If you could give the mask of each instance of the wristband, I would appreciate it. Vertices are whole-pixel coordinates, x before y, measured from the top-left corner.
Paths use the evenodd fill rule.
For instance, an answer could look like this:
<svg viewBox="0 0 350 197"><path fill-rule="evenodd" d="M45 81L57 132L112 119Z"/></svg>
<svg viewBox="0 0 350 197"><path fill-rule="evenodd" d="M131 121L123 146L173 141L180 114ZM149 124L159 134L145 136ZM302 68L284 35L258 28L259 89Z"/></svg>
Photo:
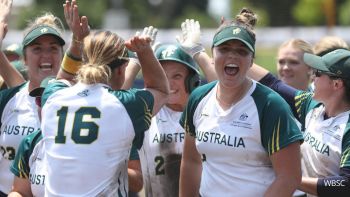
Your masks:
<svg viewBox="0 0 350 197"><path fill-rule="evenodd" d="M83 62L75 60L72 58L67 54L65 54L63 59L62 61L61 68L66 72L70 74L75 75L80 68L81 66L81 64Z"/></svg>

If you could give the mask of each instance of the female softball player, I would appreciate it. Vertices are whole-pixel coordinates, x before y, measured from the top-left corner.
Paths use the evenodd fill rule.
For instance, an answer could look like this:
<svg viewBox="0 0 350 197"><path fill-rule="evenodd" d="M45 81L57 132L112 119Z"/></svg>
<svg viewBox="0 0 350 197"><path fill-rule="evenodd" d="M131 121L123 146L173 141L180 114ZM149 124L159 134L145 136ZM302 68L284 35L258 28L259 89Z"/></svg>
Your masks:
<svg viewBox="0 0 350 197"><path fill-rule="evenodd" d="M350 77L350 51L343 49L338 49L325 54L321 57L310 54L304 54L304 61L315 70L315 78L314 82L315 86L314 94L297 90L287 85L273 77L267 70L257 65L253 66L250 75L254 78L274 89L282 95L289 104L293 111L297 119L301 122L304 135L305 141L301 147L302 155L302 163L303 177L299 189L311 195L324 196L348 196L350 192L350 130L350 125L349 121L350 111Z"/></svg>
<svg viewBox="0 0 350 197"><path fill-rule="evenodd" d="M276 93L247 77L247 72L252 65L255 51L255 35L252 29L256 22L256 16L249 9L243 9L233 22L224 22L219 28L214 37L212 49L214 63L218 81L199 87L192 92L189 101L180 121L186 132L181 166L180 185L180 196L225 196L229 195L236 196L291 196L296 189L301 180L300 157L300 143L303 138L301 133L293 119L288 104Z"/></svg>

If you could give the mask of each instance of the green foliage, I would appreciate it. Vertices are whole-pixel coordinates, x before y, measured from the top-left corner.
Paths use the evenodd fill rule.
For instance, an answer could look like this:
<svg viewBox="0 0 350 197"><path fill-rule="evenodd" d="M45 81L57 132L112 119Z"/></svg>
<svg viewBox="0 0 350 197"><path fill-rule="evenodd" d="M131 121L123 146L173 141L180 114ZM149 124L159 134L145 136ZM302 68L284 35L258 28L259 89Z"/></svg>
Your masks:
<svg viewBox="0 0 350 197"><path fill-rule="evenodd" d="M60 18L64 25L65 23L64 14L63 10L63 6L62 6L65 1L59 1L45 0L36 0L36 3L35 3L29 7L26 7L21 10L17 19L17 27L22 29L26 27L28 21L34 20L38 16L42 15L44 13L49 12ZM88 16L90 26L93 28L101 28L102 21L103 17L103 13L107 10L107 0L101 1L102 0L97 1L93 0L85 0L83 1L78 1L79 11L81 16L84 15Z"/></svg>
<svg viewBox="0 0 350 197"><path fill-rule="evenodd" d="M193 19L198 20L201 26L207 28L214 28L218 27L219 21L215 21L215 19L211 18L208 14L204 13L196 8L192 6L191 6L184 8L184 13L175 19L172 24L173 27L180 28L181 23L187 19Z"/></svg>
<svg viewBox="0 0 350 197"><path fill-rule="evenodd" d="M346 26L350 25L350 14L349 10L350 4L350 0L346 0L344 3L339 6L339 24L342 25L348 25Z"/></svg>
<svg viewBox="0 0 350 197"><path fill-rule="evenodd" d="M307 26L314 25L321 25L324 23L325 19L322 8L322 1L318 0L298 0L298 2L293 8L293 15L295 19L299 24L304 25L309 25Z"/></svg>

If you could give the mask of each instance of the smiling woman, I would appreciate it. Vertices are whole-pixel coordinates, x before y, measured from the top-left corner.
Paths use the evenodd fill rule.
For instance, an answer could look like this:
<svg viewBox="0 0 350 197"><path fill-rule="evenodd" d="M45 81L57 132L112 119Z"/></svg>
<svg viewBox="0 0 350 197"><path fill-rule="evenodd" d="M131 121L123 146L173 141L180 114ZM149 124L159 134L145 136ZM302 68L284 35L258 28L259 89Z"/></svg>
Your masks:
<svg viewBox="0 0 350 197"><path fill-rule="evenodd" d="M29 92L40 85L41 81L48 76L55 76L59 69L63 55L63 46L66 42L62 39L60 27L62 27L60 20L51 14L45 14L39 17L29 24L24 34L23 43L24 61L28 69L28 77L29 81L18 86L0 92L0 117L1 133L0 141L1 149L4 150L3 157L0 161L0 172L1 176L0 183L0 196L6 195L10 192L14 177L10 170L10 164L13 160L18 150L17 149L22 139L40 128L40 123L35 102L35 98L29 96ZM14 133L6 132L6 128L26 128L29 132L23 132L22 136ZM23 178L19 174L18 177Z"/></svg>
<svg viewBox="0 0 350 197"><path fill-rule="evenodd" d="M214 65L219 80L199 87L192 92L180 122L186 132L184 142L180 179L180 196L225 196L229 193L239 196L291 196L301 179L299 143L302 139L302 134L291 117L292 113L288 105L283 99L270 89L249 78L247 74L253 63L255 51L255 35L253 28L256 22L256 16L250 9L242 9L233 21L226 21L219 27L213 39L212 49Z"/></svg>

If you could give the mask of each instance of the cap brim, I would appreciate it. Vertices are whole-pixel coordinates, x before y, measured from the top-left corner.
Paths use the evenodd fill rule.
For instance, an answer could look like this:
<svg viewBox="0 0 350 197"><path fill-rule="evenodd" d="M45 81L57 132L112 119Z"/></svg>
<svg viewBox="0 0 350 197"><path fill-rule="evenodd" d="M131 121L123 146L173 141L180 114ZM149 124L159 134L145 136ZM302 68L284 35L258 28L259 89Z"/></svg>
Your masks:
<svg viewBox="0 0 350 197"><path fill-rule="evenodd" d="M308 53L304 53L303 59L306 64L315 69L327 72L330 72L326 65L326 64L322 59L321 57L313 54Z"/></svg>
<svg viewBox="0 0 350 197"><path fill-rule="evenodd" d="M36 88L31 91L30 91L29 95L32 97L34 97L41 96L44 91L45 88L41 87L37 87L39 88Z"/></svg>
<svg viewBox="0 0 350 197"><path fill-rule="evenodd" d="M242 42L253 52L255 52L254 48L246 41L244 39L237 37L227 37L229 38L222 39L216 42L215 43L213 46L218 46L223 43L230 40L238 40Z"/></svg>
<svg viewBox="0 0 350 197"><path fill-rule="evenodd" d="M23 43L23 46L27 46L31 44L33 41L42 36L47 35L54 36L58 41L61 46L65 45L65 41L59 36L55 35L57 34L49 33L45 33L47 34L42 34L37 36L31 37L33 38L29 40L25 43Z"/></svg>

